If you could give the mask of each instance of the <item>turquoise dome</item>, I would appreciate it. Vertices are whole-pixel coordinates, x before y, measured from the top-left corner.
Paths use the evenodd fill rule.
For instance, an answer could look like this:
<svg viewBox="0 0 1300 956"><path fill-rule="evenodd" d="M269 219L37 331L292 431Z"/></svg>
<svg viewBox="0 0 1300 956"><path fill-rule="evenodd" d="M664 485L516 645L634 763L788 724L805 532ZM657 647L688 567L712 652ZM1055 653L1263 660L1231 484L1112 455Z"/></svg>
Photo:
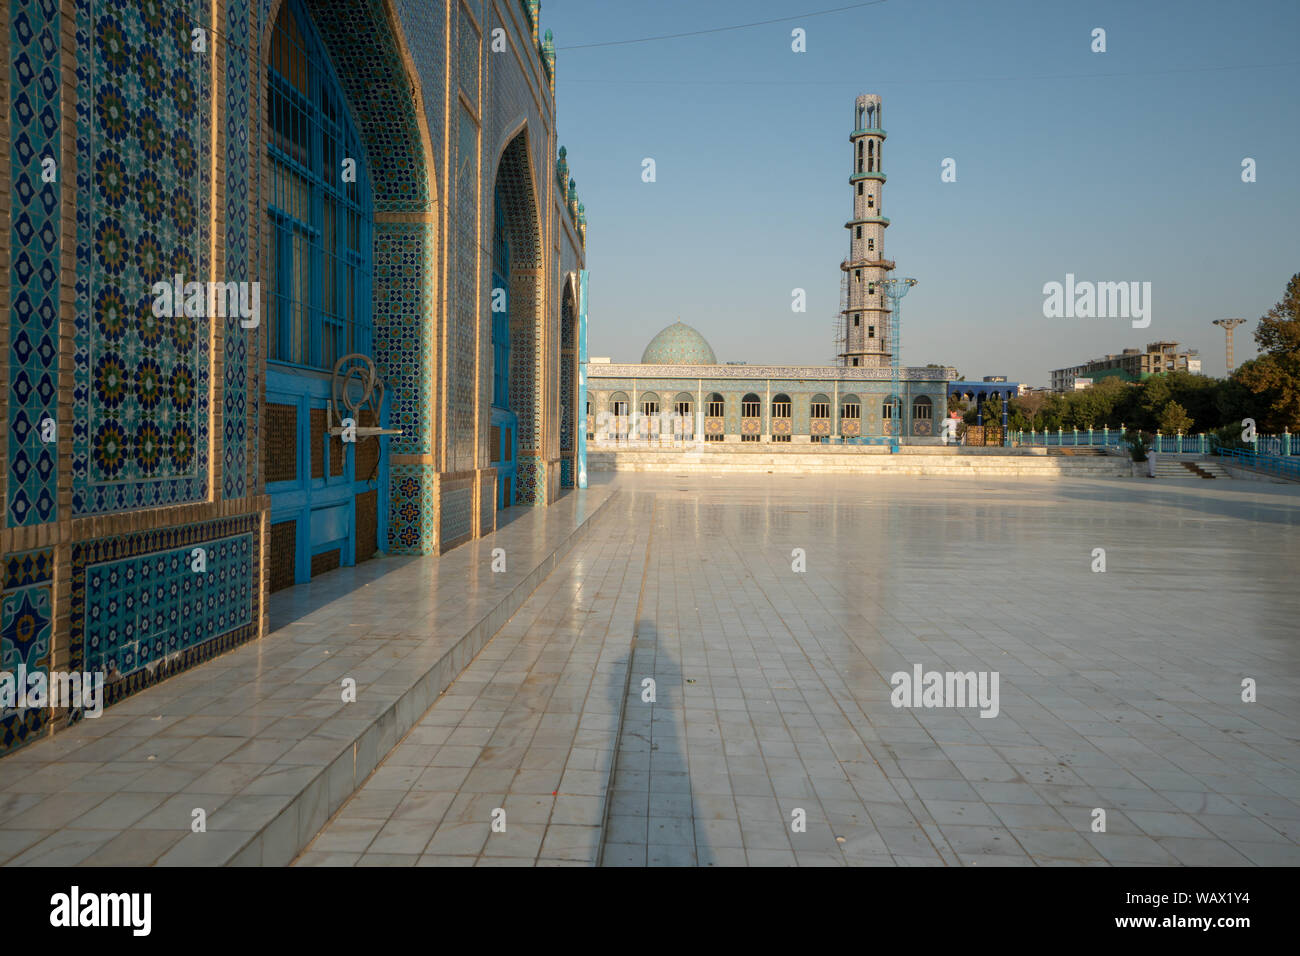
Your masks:
<svg viewBox="0 0 1300 956"><path fill-rule="evenodd" d="M697 330L678 321L659 332L649 343L643 353L641 364L672 365L717 365L716 356L710 345Z"/></svg>

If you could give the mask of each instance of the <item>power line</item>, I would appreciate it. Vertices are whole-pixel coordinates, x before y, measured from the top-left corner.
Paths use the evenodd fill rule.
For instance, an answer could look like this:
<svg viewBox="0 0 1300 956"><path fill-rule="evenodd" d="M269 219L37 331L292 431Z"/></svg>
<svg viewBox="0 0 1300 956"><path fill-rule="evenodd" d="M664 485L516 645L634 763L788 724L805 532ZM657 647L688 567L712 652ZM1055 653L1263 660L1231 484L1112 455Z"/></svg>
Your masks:
<svg viewBox="0 0 1300 956"><path fill-rule="evenodd" d="M807 19L882 4L888 0L866 0L868 1L798 15L699 30L629 39L598 42L557 47L557 51L566 51L623 45L635 44L740 30L754 27Z"/></svg>
<svg viewBox="0 0 1300 956"><path fill-rule="evenodd" d="M1299 60L1276 63L1209 67L1194 67L1163 70L1142 70L1101 73L1054 73L996 77L992 76L955 77L936 79L901 80L871 80L871 86L917 85L955 83L982 83L1062 79L1093 79L1138 76L1151 76L1282 68L1300 66ZM795 86L843 86L847 80L778 80L758 79L724 80L625 80L602 78L598 80L565 80L572 84L631 85L745 86L764 85Z"/></svg>

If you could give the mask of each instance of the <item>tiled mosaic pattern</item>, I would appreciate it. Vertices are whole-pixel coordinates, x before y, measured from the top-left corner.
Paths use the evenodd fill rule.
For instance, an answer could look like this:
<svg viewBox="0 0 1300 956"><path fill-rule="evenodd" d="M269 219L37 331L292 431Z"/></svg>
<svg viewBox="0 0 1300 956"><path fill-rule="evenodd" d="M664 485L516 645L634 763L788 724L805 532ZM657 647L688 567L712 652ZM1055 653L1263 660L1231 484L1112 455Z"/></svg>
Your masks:
<svg viewBox="0 0 1300 956"><path fill-rule="evenodd" d="M517 503L546 504L546 471L544 463L533 457L520 457L516 467Z"/></svg>
<svg viewBox="0 0 1300 956"><path fill-rule="evenodd" d="M260 515L255 514L182 527L120 535L74 544L72 551L71 576L70 666L72 670L102 667L106 672L105 703L111 703L256 636L260 625ZM207 550L207 572L201 575L188 564L194 547Z"/></svg>
<svg viewBox="0 0 1300 956"><path fill-rule="evenodd" d="M58 4L53 0L11 0L9 12L10 61L7 67L12 178L11 245L13 252L6 280L10 283L9 350L0 360L9 361L10 394L6 396L9 475L5 518L9 527L42 523L56 519L57 483L57 444L42 442L41 421L57 417L59 278L60 265L59 182L43 183L42 162L49 157L61 161L59 78L60 65Z"/></svg>
<svg viewBox="0 0 1300 956"><path fill-rule="evenodd" d="M446 98L442 95L430 95L427 91L440 89L434 81L443 76L443 64L447 61L446 4L441 0L394 0L394 6L405 37L406 45L418 72L422 78L425 91L423 98L433 157L442 157L445 138L445 118Z"/></svg>
<svg viewBox="0 0 1300 956"><path fill-rule="evenodd" d="M498 179L510 237L511 256L510 333L511 344L509 393L511 410L518 416L518 446L521 451L539 449L541 442L541 414L543 405L539 382L540 350L542 342L542 318L538 304L541 289L535 271L542 268L542 253L538 226L537 207L525 134L521 133L507 147L499 163ZM535 502L527 479L521 461L519 484L520 502Z"/></svg>
<svg viewBox="0 0 1300 956"><path fill-rule="evenodd" d="M443 547L449 547L470 536L473 530L473 479L458 479L453 481L444 481L441 491L440 528L440 541Z"/></svg>
<svg viewBox="0 0 1300 956"><path fill-rule="evenodd" d="M458 52L458 69L461 88L472 103L478 103L480 87L480 38L479 33L470 17L459 16L458 21L459 47Z"/></svg>
<svg viewBox="0 0 1300 956"><path fill-rule="evenodd" d="M681 322L677 322L660 331L650 342L642 354L641 364L670 365L717 365L715 354L708 342L697 330Z"/></svg>
<svg viewBox="0 0 1300 956"><path fill-rule="evenodd" d="M389 547L392 552L400 554L430 554L436 551L436 535L429 531L434 528L436 472L431 466L393 464L390 471L392 491L389 502Z"/></svg>
<svg viewBox="0 0 1300 956"><path fill-rule="evenodd" d="M193 548L186 547L87 566L86 571L86 670L128 675L166 656L209 640L250 621L252 597L250 576L253 535L246 534L204 543L201 547L207 553L206 573L197 573L191 566Z"/></svg>
<svg viewBox="0 0 1300 956"><path fill-rule="evenodd" d="M431 392L436 354L433 327L434 304L429 276L435 268L432 227L424 223L375 223L373 271L375 294L373 302L374 356L378 369L392 396L392 427L400 428L403 434L390 440L390 452L396 454L426 454L432 450Z"/></svg>
<svg viewBox="0 0 1300 956"><path fill-rule="evenodd" d="M225 281L244 281L249 279L249 238L250 216L249 154L250 125L260 114L250 110L249 52L240 41L230 45L227 39L225 50ZM228 499L244 497L247 492L246 471L250 460L256 461L256 447L250 448L247 418L249 355L255 351L257 330L244 330L236 317L226 319L224 330L223 447L222 495ZM260 36L256 22L250 24L250 0L226 0L226 37L245 38Z"/></svg>
<svg viewBox="0 0 1300 956"><path fill-rule="evenodd" d="M305 0L305 5L335 65L338 79L350 104L368 153L367 160L376 211L428 211L431 207L424 153L414 104L415 94L382 4L376 0L342 3L332 0Z"/></svg>
<svg viewBox="0 0 1300 956"><path fill-rule="evenodd" d="M209 168L211 93L207 59L191 53L191 30L208 22L206 3L141 0L138 11L91 0L80 0L78 7L78 171L73 488L73 511L82 515L200 500L206 494L209 358L205 319L160 319L153 315L151 285L174 274L202 279L209 275Z"/></svg>
<svg viewBox="0 0 1300 956"><path fill-rule="evenodd" d="M478 229L480 148L479 127L463 104L460 109L455 188L456 196L454 235L455 249L455 272L452 280L456 295L452 310L448 341L450 352L446 365L450 380L445 391L447 404L446 417L448 444L446 469L453 472L474 468L473 447L476 423L475 406L477 352L479 245Z"/></svg>
<svg viewBox="0 0 1300 956"><path fill-rule="evenodd" d="M575 452L575 415L574 404L576 400L577 320L571 285L566 282L562 299L560 323L559 404L559 448L566 461ZM572 469L562 470L561 485L567 487L572 486Z"/></svg>
<svg viewBox="0 0 1300 956"><path fill-rule="evenodd" d="M3 567L3 589L0 593L0 671L16 674L20 665L30 674L39 671L49 673L53 617L51 588L54 563L53 551L47 549L6 556ZM50 710L43 708L0 708L0 755L27 742L37 736L50 717Z"/></svg>
<svg viewBox="0 0 1300 956"><path fill-rule="evenodd" d="M479 536L489 534L495 529L496 507L496 476L490 473L480 474L479 505Z"/></svg>

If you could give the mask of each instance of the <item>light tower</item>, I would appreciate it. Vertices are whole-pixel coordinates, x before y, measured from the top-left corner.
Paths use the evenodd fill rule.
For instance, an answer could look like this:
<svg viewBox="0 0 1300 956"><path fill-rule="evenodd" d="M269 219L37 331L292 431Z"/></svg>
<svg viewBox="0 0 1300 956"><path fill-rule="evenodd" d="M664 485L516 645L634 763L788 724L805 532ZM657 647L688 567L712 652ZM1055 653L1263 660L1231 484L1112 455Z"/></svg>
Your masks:
<svg viewBox="0 0 1300 956"><path fill-rule="evenodd" d="M1214 320L1212 324L1222 327L1225 331L1226 341L1226 361L1227 373L1230 377L1234 368L1234 329L1247 321L1242 318Z"/></svg>
<svg viewBox="0 0 1300 956"><path fill-rule="evenodd" d="M842 313L843 330L840 362L843 366L882 367L888 363L894 350L888 327L889 310L883 290L884 280L896 264L884 257L883 234L890 221L882 215L882 195L885 176L882 170L882 147L886 135L881 118L881 97L874 95L858 95L855 104L855 125L850 137L853 150L853 171L849 180L853 197L853 217L846 225L850 235L850 254L840 265L848 288Z"/></svg>
<svg viewBox="0 0 1300 956"><path fill-rule="evenodd" d="M882 281L882 292L889 301L891 356L892 382L890 398L898 397L898 404L894 407L891 440L891 453L897 453L905 421L904 410L906 405L901 392L900 378L901 340L900 334L901 300L918 281L913 278L887 278Z"/></svg>

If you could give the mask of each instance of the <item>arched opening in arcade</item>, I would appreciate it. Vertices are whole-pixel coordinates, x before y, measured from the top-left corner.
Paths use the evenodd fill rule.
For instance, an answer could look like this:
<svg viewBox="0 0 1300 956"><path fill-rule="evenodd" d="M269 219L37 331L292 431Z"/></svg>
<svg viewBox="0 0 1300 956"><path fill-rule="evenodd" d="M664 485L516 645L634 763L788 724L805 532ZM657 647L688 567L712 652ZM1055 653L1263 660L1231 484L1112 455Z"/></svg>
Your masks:
<svg viewBox="0 0 1300 956"><path fill-rule="evenodd" d="M537 387L544 334L541 319L541 247L538 214L526 128L521 130L506 145L498 162L493 194L493 252L492 269L494 297L492 320L493 391L490 418L497 475L497 509L504 509L516 504L540 504L546 501L546 468L543 429L543 395Z"/></svg>
<svg viewBox="0 0 1300 956"><path fill-rule="evenodd" d="M387 245L391 211L436 221L435 181L418 83L404 70L377 69L378 62L406 62L404 44L387 1L347 11L321 0L283 0L274 6L262 47L265 70L263 217L260 233L264 283L267 291L265 429L261 444L265 490L271 500L269 564L273 591L388 551L427 552L435 546L419 513L403 524L392 501L401 483L391 457L429 451L431 394L420 351L431 346L432 319L419 304L432 300L436 276L433 234L423 221L402 223L421 264L414 279L418 291L409 315L391 315ZM338 392L339 362L373 371L368 388L348 434ZM382 111L370 108L379 100L389 105Z"/></svg>

